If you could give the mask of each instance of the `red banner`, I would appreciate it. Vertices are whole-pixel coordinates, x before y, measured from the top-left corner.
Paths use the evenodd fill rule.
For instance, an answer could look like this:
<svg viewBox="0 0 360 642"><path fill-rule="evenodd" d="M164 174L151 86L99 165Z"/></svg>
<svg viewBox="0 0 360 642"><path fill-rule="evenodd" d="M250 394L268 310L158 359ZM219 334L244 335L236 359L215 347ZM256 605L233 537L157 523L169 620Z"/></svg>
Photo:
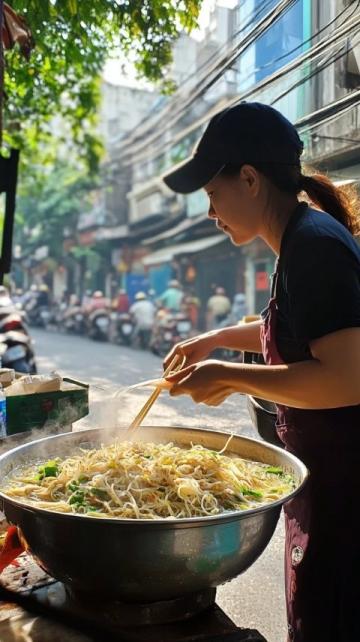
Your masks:
<svg viewBox="0 0 360 642"><path fill-rule="evenodd" d="M255 286L257 291L261 291L268 290L269 288L269 277L267 272L263 271L261 272L256 272Z"/></svg>

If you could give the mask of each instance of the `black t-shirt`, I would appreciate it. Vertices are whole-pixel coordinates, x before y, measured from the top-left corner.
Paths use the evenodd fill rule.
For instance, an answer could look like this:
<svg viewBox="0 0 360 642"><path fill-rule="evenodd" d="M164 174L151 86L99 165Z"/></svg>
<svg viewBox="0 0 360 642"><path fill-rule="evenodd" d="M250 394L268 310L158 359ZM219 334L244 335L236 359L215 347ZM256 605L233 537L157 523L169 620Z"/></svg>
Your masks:
<svg viewBox="0 0 360 642"><path fill-rule="evenodd" d="M286 363L312 359L309 345L312 340L341 329L360 326L360 248L356 241L346 228L330 215L311 208L305 203L300 203L291 217L286 228L282 239L278 264L278 275L276 291L277 311L276 341L279 353Z"/></svg>

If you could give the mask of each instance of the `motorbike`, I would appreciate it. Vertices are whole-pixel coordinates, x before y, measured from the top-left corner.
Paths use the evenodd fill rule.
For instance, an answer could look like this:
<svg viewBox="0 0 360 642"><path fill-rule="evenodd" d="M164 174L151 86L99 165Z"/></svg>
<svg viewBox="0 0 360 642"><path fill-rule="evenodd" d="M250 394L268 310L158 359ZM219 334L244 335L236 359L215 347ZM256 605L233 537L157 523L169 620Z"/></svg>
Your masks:
<svg viewBox="0 0 360 642"><path fill-rule="evenodd" d="M130 314L117 312L112 312L110 316L111 316L111 321L110 340L114 343L127 346L131 346L134 327L133 321Z"/></svg>
<svg viewBox="0 0 360 642"><path fill-rule="evenodd" d="M23 314L18 308L12 305L0 306L0 354L1 362L4 367L11 368L18 372L29 374L36 374L37 370L36 367L35 357L32 345L32 341L23 318Z"/></svg>
<svg viewBox="0 0 360 642"><path fill-rule="evenodd" d="M89 313L88 320L87 319L88 334L89 338L99 341L109 341L110 323L110 314L108 310L104 308L100 308Z"/></svg>
<svg viewBox="0 0 360 642"><path fill-rule="evenodd" d="M191 321L185 313L175 313L160 309L157 314L150 342L150 346L153 353L163 357L170 351L175 344L190 338L193 330Z"/></svg>
<svg viewBox="0 0 360 642"><path fill-rule="evenodd" d="M80 306L73 306L66 311L63 315L61 322L62 327L65 332L72 333L78 335L84 335L86 330L86 318L84 312Z"/></svg>
<svg viewBox="0 0 360 642"><path fill-rule="evenodd" d="M25 311L27 315L29 325L37 327L46 329L52 319L52 314L49 306L41 305L39 306L36 301L36 299L32 299L25 307Z"/></svg>
<svg viewBox="0 0 360 642"><path fill-rule="evenodd" d="M152 334L152 328L140 328L136 329L132 337L132 344L134 348L139 348L143 350L147 350L150 346Z"/></svg>

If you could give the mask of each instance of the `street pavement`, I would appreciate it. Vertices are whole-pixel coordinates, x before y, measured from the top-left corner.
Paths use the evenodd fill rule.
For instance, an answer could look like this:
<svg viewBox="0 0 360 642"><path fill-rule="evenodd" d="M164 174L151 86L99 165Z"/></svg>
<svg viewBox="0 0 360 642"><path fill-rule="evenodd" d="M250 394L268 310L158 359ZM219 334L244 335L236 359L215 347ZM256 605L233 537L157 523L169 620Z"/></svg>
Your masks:
<svg viewBox="0 0 360 642"><path fill-rule="evenodd" d="M162 371L161 359L148 352L133 350L129 348L94 342L84 337L69 336L50 331L32 330L39 371L45 373L56 370L60 373L92 384L90 394L90 415L75 424L76 429L112 426L126 427L134 417L149 394L149 389L126 391L127 387L140 381L160 376ZM286 642L286 627L284 597L283 558L284 538L282 518L269 545L258 561L241 576L218 589L217 602L240 627L258 629L268 642ZM219 407L211 408L201 404L196 406L189 397L172 398L164 391L146 418L146 425L164 425L193 427L229 431L248 436L255 436L247 412L245 398L235 394Z"/></svg>

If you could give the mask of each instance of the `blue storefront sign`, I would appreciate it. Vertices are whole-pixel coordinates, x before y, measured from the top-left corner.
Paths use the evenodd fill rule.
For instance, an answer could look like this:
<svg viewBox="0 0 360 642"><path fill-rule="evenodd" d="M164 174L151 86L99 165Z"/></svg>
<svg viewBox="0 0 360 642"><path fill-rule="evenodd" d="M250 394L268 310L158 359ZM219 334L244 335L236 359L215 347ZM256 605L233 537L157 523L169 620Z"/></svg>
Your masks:
<svg viewBox="0 0 360 642"><path fill-rule="evenodd" d="M126 276L126 290L129 297L131 304L134 301L136 293L141 291L147 293L150 286L148 277L143 275L128 273Z"/></svg>

